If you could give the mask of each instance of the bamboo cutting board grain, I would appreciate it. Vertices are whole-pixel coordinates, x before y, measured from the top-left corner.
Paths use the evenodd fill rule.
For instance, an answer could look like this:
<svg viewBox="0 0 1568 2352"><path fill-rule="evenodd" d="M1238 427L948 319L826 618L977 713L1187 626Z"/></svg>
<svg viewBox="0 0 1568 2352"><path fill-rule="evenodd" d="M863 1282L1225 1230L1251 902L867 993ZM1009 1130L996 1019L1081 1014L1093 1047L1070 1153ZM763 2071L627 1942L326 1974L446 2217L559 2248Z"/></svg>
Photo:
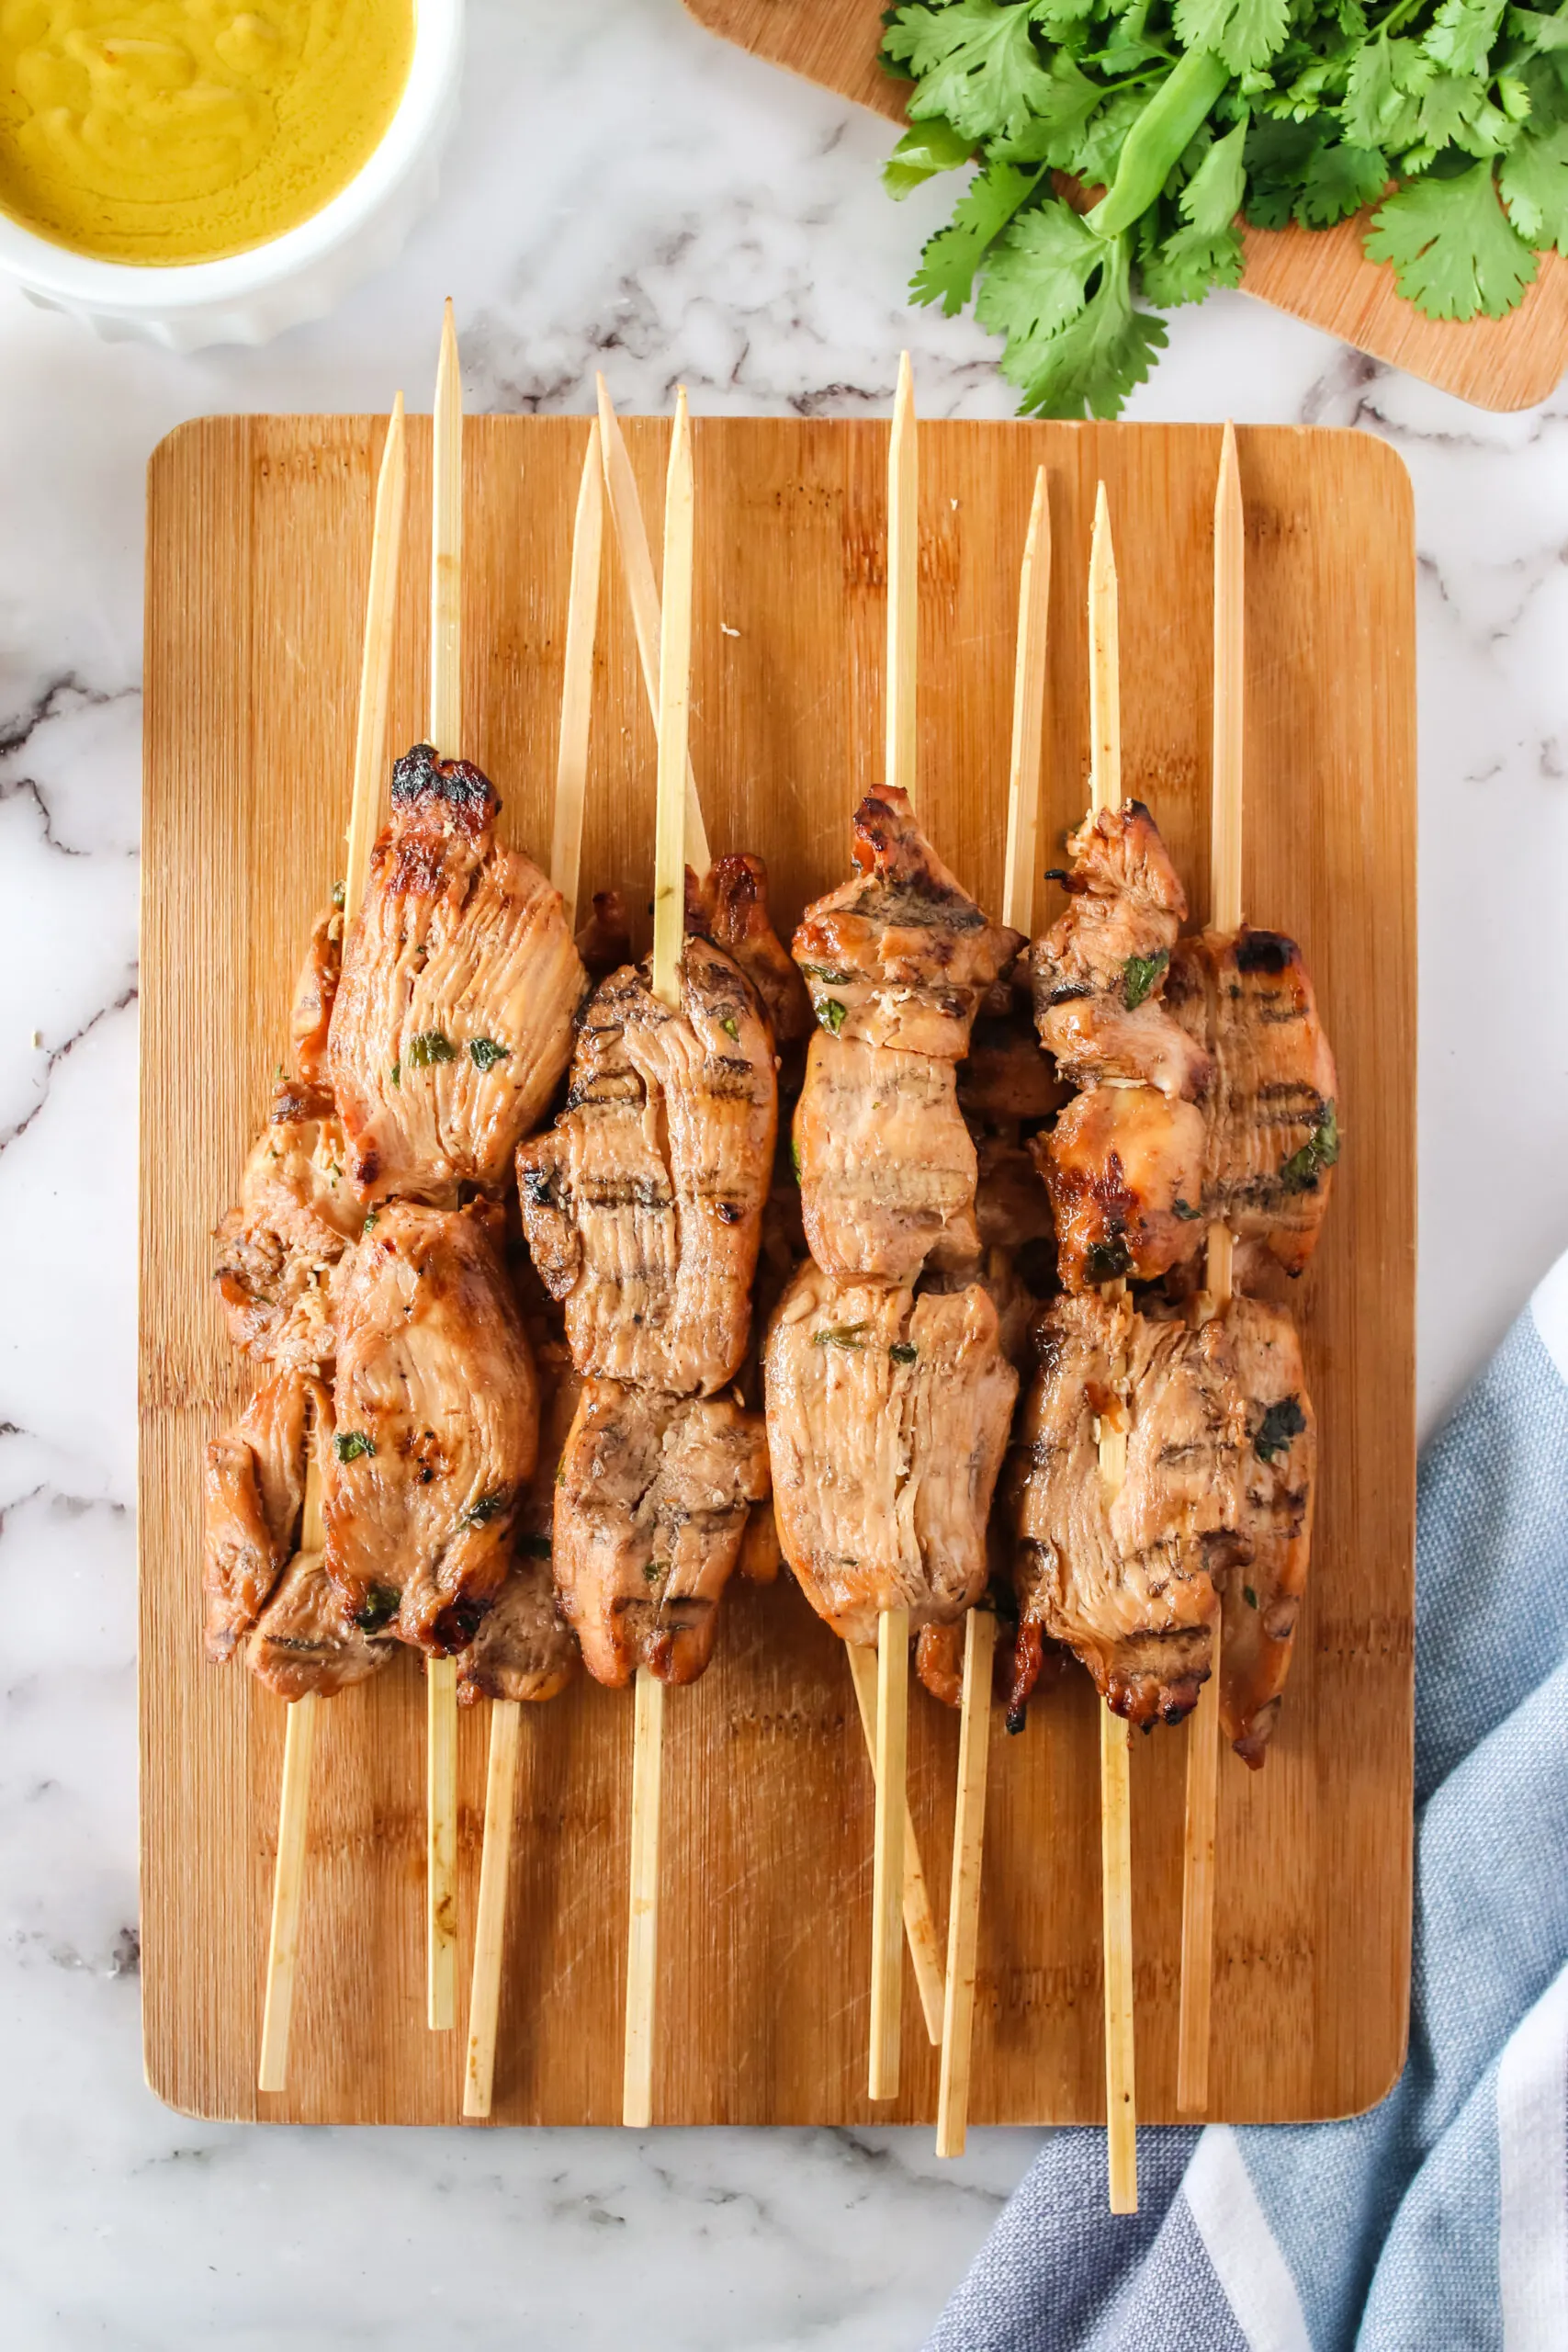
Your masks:
<svg viewBox="0 0 1568 2352"><path fill-rule="evenodd" d="M1328 231L1247 232L1245 290L1377 357L1488 410L1513 411L1534 405L1551 394L1568 368L1568 262L1551 252L1540 257L1537 277L1519 308L1500 320L1446 322L1428 320L1398 295L1391 267L1368 260L1361 248L1362 223L1351 220ZM903 123L908 85L885 74L876 63L886 0L684 0L689 11L711 31Z"/></svg>
<svg viewBox="0 0 1568 2352"><path fill-rule="evenodd" d="M144 2019L149 2079L172 2104L208 2117L448 2123L459 2116L464 2036L425 2030L423 1975L423 1702L412 1661L329 1703L321 1717L289 2091L265 2099L254 2090L284 1709L240 1670L207 1668L198 1638L201 1448L247 1387L208 1292L211 1236L265 1108L308 922L342 865L378 422L258 418L189 424L156 451L150 472L142 1055L141 1627ZM1261 429L1240 436L1248 525L1247 909L1302 938L1339 1054L1347 1146L1320 1258L1298 1294L1324 1440L1317 1555L1280 1740L1265 1772L1222 1771L1214 2111L1235 2120L1335 2116L1382 2095L1404 2052L1410 1914L1415 984L1412 509L1399 459L1367 436ZM864 2097L872 1791L843 1657L790 1584L733 1589L714 1668L669 1703L656 2117L672 2122L843 2123L931 2118L937 2064L907 2001L902 2099L874 2110ZM1206 894L1212 513L1220 435L1209 429L953 424L922 427L920 789L927 823L963 880L994 906L1001 883L1017 570L1037 463L1049 466L1055 542L1042 865L1086 801L1085 579L1095 481L1107 481L1121 570L1126 775L1163 825L1202 917ZM850 803L880 773L886 427L874 423L705 421L694 427L699 532L693 746L716 848L753 846L769 859L782 928L846 869ZM501 2122L599 2123L618 2118L632 1703L581 1680L561 1701L525 1712L494 2115ZM972 2120L1088 2120L1102 2114L1095 1701L1076 1671L1010 1741L995 1718ZM514 840L547 845L571 507L587 424L555 419L480 419L467 426L465 686L468 748L499 783ZM1157 1733L1134 1755L1140 2112L1169 2117L1174 2095L1184 1734ZM652 854L653 742L618 581L604 593L583 876L646 906ZM415 422L391 729L400 748L422 732L430 432ZM915 1690L909 1789L939 1915L945 1911L957 1721ZM484 1774L485 1711L461 1725L461 1984L471 1957ZM636 419L627 436L656 531L667 428Z"/></svg>

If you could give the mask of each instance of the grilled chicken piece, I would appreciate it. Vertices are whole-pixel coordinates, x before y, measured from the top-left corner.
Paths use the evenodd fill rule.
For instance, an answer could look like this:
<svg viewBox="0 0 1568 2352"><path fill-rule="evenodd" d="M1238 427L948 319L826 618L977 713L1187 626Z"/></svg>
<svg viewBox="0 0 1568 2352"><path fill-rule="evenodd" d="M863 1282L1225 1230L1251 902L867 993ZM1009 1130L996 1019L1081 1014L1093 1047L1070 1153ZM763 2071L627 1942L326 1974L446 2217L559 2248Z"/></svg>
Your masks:
<svg viewBox="0 0 1568 2352"><path fill-rule="evenodd" d="M710 1395L732 1380L746 1351L752 1282L772 1170L777 1120L773 1047L751 989L733 961L705 940L689 940L682 960L682 1009L677 1014L654 997L643 971L626 967L596 989L582 1017L567 1108L551 1132L526 1142L516 1156L522 1215L533 1261L555 1298L563 1303L572 1359L583 1374L677 1395Z"/></svg>
<svg viewBox="0 0 1568 2352"><path fill-rule="evenodd" d="M750 1507L768 1495L767 1443L762 1420L726 1398L680 1398L596 1379L586 1382L561 1464L554 1519L555 1575L562 1611L577 1634L588 1670L603 1684L622 1688L644 1664L661 1680L681 1685L697 1679L708 1662L716 1632L717 1606L741 1545Z"/></svg>
<svg viewBox="0 0 1568 2352"><path fill-rule="evenodd" d="M921 1684L938 1702L956 1711L962 1706L964 1640L964 1620L959 1619L945 1623L928 1624L921 1629L915 1645L915 1668Z"/></svg>
<svg viewBox="0 0 1568 2352"><path fill-rule="evenodd" d="M577 933L576 947L588 976L596 982L631 960L630 925L620 892L610 890L592 894L591 921Z"/></svg>
<svg viewBox="0 0 1568 2352"><path fill-rule="evenodd" d="M301 1369L330 1365L333 1352L333 1296L334 1271L348 1243L362 1229L367 1207L349 1173L344 1135L328 1096L289 1079L276 1088L270 1118L247 1159L238 1204L227 1213L215 1233L220 1254L214 1279L233 1343L258 1359Z"/></svg>
<svg viewBox="0 0 1568 2352"><path fill-rule="evenodd" d="M393 1640L371 1638L344 1615L341 1598L326 1569L322 1554L300 1552L287 1566L246 1645L246 1663L260 1680L288 1703L312 1692L328 1697L382 1670L399 1647Z"/></svg>
<svg viewBox="0 0 1568 2352"><path fill-rule="evenodd" d="M467 761L440 761L428 745L419 745L394 765L391 822L373 847L365 899L351 932L331 1022L329 1060L332 1085L347 1135L355 1180L371 1199L423 1194L448 1203L462 1181L496 1192L504 1185L515 1145L542 1117L570 1055L573 1019L588 984L559 895L526 857L493 841L499 801L489 781Z"/></svg>
<svg viewBox="0 0 1568 2352"><path fill-rule="evenodd" d="M328 1088L327 1051L331 1017L340 977L344 916L336 903L319 913L297 982L290 1012L290 1033L294 1067L305 1087L323 1092Z"/></svg>
<svg viewBox="0 0 1568 2352"><path fill-rule="evenodd" d="M459 1702L471 1705L482 1697L540 1703L558 1694L576 1671L578 1647L558 1610L552 1569L552 1535L557 1474L582 1388L564 1347L558 1342L537 1352L542 1374L547 1358L551 1387L542 1417L538 1461L517 1512L512 1563L497 1600L457 1661Z"/></svg>
<svg viewBox="0 0 1568 2352"><path fill-rule="evenodd" d="M1054 1057L1060 1078L1078 1088L1110 1078L1145 1082L1170 1099L1198 1100L1213 1073L1204 1050L1173 1021L1161 1001L1172 951L1187 911L1185 897L1152 817L1140 802L1127 799L1118 809L1091 812L1067 842L1073 868L1053 874L1071 894L1066 910L1031 951L1035 1014L1041 1040Z"/></svg>
<svg viewBox="0 0 1568 2352"><path fill-rule="evenodd" d="M1210 932L1179 943L1172 957L1165 999L1175 1018L1213 1060L1215 1077L1202 1102L1206 1130L1201 1204L1204 1220L1222 1219L1240 1240L1261 1242L1289 1274L1300 1274L1314 1250L1339 1149L1335 1060L1320 1023L1312 985L1295 943L1278 933L1246 927L1232 937Z"/></svg>
<svg viewBox="0 0 1568 2352"><path fill-rule="evenodd" d="M506 1576L518 1506L537 1462L538 1408L534 1365L513 1295L498 1254L500 1213L484 1203L455 1213L402 1202L383 1205L344 1264L339 1290L334 1439L325 1483L327 1566L361 1631L391 1633L438 1656L467 1645Z"/></svg>
<svg viewBox="0 0 1568 2352"><path fill-rule="evenodd" d="M1247 1419L1242 1533L1248 1557L1231 1570L1224 1583L1220 1707L1224 1733L1248 1766L1261 1768L1279 1713L1309 1560L1316 1466L1316 1421L1305 1385L1299 1338L1287 1313L1261 1301L1236 1296L1222 1313Z"/></svg>
<svg viewBox="0 0 1568 2352"><path fill-rule="evenodd" d="M687 869L687 929L705 936L727 953L750 980L762 1005L777 1047L782 1051L807 1037L813 1024L812 1005L799 970L773 927L769 908L767 870L764 861L754 855L735 853L716 860L702 881Z"/></svg>
<svg viewBox="0 0 1568 2352"><path fill-rule="evenodd" d="M1010 1481L1019 1542L1015 1566L1021 1623L1009 1714L1021 1715L1043 1640L1064 1643L1086 1666L1112 1711L1138 1725L1180 1721L1192 1708L1210 1668L1213 1626L1219 1605L1216 1583L1243 1551L1243 1480L1247 1422L1223 1317L1194 1329L1183 1321L1151 1322L1125 1300L1091 1295L1059 1299L1043 1315L1037 1335L1040 1369L1027 1403ZM1099 1440L1103 1428L1125 1454L1120 1479L1102 1469Z"/></svg>
<svg viewBox="0 0 1568 2352"><path fill-rule="evenodd" d="M1201 1200L1206 1122L1198 1104L1168 1099L1151 1086L1111 1082L1093 1086L1072 1099L1049 1134L1035 1138L1030 1148L1050 1197L1056 1232L1059 1275L1065 1289L1077 1291L1124 1276L1152 1281L1192 1253L1203 1236Z"/></svg>
<svg viewBox="0 0 1568 2352"><path fill-rule="evenodd" d="M977 1169L975 1147L958 1107L953 1061L818 1034L810 1040L805 1085L795 1118L794 1139L806 1235L814 1258L834 1276L904 1281L913 1277L933 1252L958 1259L973 1256L978 1246L974 1209Z"/></svg>
<svg viewBox="0 0 1568 2352"><path fill-rule="evenodd" d="M1023 944L1021 933L991 923L924 839L905 792L890 787L865 797L854 814L852 844L857 875L807 909L792 944L792 953L809 986L818 1022L826 1032L844 1041L958 1061L968 1050L971 1024L987 992Z"/></svg>
<svg viewBox="0 0 1568 2352"><path fill-rule="evenodd" d="M315 1415L331 1430L331 1407L321 1384L293 1369L272 1377L256 1391L235 1425L210 1442L206 1452L204 1575L206 1654L215 1664L230 1657L238 1640L254 1627L294 1552L305 1492L307 1449Z"/></svg>
<svg viewBox="0 0 1568 2352"><path fill-rule="evenodd" d="M978 1283L950 1295L916 1295L911 1287L836 1282L813 1264L803 1268L773 1317L766 1348L767 1415L777 1527L784 1556L816 1610L847 1642L874 1643L881 1610L908 1606L915 1629L960 1615L984 1589L987 1576L987 1522L1019 1381L1000 1348L996 1307Z"/></svg>

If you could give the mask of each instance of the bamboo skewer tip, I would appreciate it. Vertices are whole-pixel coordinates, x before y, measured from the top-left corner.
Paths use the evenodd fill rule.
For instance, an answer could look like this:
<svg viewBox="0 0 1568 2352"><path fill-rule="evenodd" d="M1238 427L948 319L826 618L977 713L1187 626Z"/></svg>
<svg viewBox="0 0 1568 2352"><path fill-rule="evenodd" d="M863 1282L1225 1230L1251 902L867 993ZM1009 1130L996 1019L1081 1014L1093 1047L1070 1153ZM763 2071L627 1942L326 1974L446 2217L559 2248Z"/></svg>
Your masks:
<svg viewBox="0 0 1568 2352"><path fill-rule="evenodd" d="M932 2047L940 2048L942 2038L945 1988L942 1957L912 1816L905 1799L903 1917L905 1935L928 2037ZM845 1647L870 1767L874 1777L877 1758L877 1657L874 1649L846 1643Z"/></svg>
<svg viewBox="0 0 1568 2352"><path fill-rule="evenodd" d="M876 1753L872 1943L869 2097L875 2101L897 2097L900 2068L904 1862L903 1836L908 1809L907 1762L909 1623L907 1607L882 1611L878 1623Z"/></svg>

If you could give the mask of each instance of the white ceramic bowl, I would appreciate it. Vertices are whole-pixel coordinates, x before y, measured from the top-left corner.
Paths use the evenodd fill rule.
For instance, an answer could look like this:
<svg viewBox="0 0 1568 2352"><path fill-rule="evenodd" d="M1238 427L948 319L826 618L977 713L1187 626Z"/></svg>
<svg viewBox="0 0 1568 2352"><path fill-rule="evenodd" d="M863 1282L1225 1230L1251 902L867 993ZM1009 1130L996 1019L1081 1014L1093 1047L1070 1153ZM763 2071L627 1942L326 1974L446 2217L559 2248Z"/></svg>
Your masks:
<svg viewBox="0 0 1568 2352"><path fill-rule="evenodd" d="M0 272L17 280L33 301L81 318L107 340L143 339L183 352L221 343L262 344L290 326L323 316L357 280L391 261L436 195L439 155L455 119L463 50L464 0L417 0L415 42L405 92L381 141L351 183L305 223L252 250L218 261L163 267L107 262L79 254L31 233L0 213Z"/></svg>

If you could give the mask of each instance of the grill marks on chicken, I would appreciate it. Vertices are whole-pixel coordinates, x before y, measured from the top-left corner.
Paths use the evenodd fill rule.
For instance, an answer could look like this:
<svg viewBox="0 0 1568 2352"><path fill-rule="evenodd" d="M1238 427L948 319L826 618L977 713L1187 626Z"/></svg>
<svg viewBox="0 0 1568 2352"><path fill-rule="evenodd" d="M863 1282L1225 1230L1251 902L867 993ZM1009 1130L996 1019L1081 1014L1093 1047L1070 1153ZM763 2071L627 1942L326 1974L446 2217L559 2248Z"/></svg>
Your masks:
<svg viewBox="0 0 1568 2352"><path fill-rule="evenodd" d="M259 1680L288 1703L312 1692L328 1697L384 1669L397 1650L395 1641L369 1636L344 1616L341 1598L320 1553L299 1553L289 1563L256 1623L246 1648L246 1663Z"/></svg>
<svg viewBox="0 0 1568 2352"><path fill-rule="evenodd" d="M1183 1718L1211 1669L1213 1627L1223 1599L1225 1635L1221 1706L1226 1735L1248 1762L1260 1762L1280 1702L1308 1559L1316 1443L1297 1335L1283 1309L1239 1296L1201 1321L1148 1319L1126 1300L1090 1295L1059 1299L1042 1316L1036 1337L1040 1363L1009 1475L1019 1540L1015 1568L1021 1618L1010 1708L1016 1720L1026 1702L1046 1644L1062 1644L1086 1665L1112 1711L1143 1726ZM1115 1436L1109 1473L1100 1448L1104 1430Z"/></svg>
<svg viewBox="0 0 1568 2352"><path fill-rule="evenodd" d="M1079 1290L1120 1276L1152 1281L1198 1256L1208 1223L1222 1219L1243 1243L1261 1243L1288 1272L1300 1273L1314 1248L1338 1148L1335 1066L1298 948L1280 934L1253 929L1178 941L1176 929L1186 910L1179 887L1147 809L1132 802L1089 819L1071 838L1070 906L1032 953L1037 1023L1064 1076L1083 1089L1034 1148L1057 1221L1063 1283Z"/></svg>
<svg viewBox="0 0 1568 2352"><path fill-rule="evenodd" d="M333 1430L332 1404L323 1385L302 1372L288 1370L263 1384L234 1427L209 1443L207 1462L204 1569L207 1652L215 1663L227 1659L243 1641L245 1662L261 1681L288 1702L314 1691L327 1696L381 1669L394 1645L371 1639L346 1620L320 1552L296 1551L304 1503L309 1447L327 1448Z"/></svg>
<svg viewBox="0 0 1568 2352"><path fill-rule="evenodd" d="M551 1386L542 1419L538 1460L517 1511L511 1565L495 1602L457 1659L459 1702L471 1706L483 1697L537 1704L559 1694L577 1669L578 1645L558 1611L552 1570L552 1533L558 1470L582 1387L562 1348L547 1345L541 1352L541 1371L548 1359Z"/></svg>
<svg viewBox="0 0 1568 2352"><path fill-rule="evenodd" d="M1173 1016L1212 1058L1215 1075L1203 1102L1205 1131L1201 1198L1204 1220L1224 1220L1239 1240L1260 1242L1289 1274L1300 1274L1314 1251L1326 1206L1338 1145L1336 1065L1318 1015L1312 984L1296 944L1280 934L1247 927L1232 937L1211 932L1179 942L1171 962L1166 997Z"/></svg>
<svg viewBox="0 0 1568 2352"><path fill-rule="evenodd" d="M680 1012L655 999L644 972L626 967L596 989L582 1017L567 1108L551 1131L523 1145L516 1159L524 1226L536 1269L564 1310L572 1359L583 1374L679 1395L710 1395L733 1378L747 1350L750 1302L776 1132L776 1094L773 1046L751 989L731 959L705 940L691 939L682 959Z"/></svg>
<svg viewBox="0 0 1568 2352"><path fill-rule="evenodd" d="M767 1442L761 1419L726 1398L679 1397L598 1379L586 1381L561 1462L553 1524L556 1576L563 1611L581 1645L585 1664L600 1683L621 1688L645 1665L667 1683L695 1681L708 1663L716 1634L717 1606L739 1553L750 1508L768 1495Z"/></svg>
<svg viewBox="0 0 1568 2352"><path fill-rule="evenodd" d="M500 1191L517 1143L544 1113L571 1054L572 1021L588 984L559 895L526 856L495 844L498 797L481 772L465 761L440 761L429 745L419 745L394 765L391 821L372 850L365 899L353 926L331 1020L329 1067L356 1180L371 1199L420 1194L448 1203L460 1182Z"/></svg>
<svg viewBox="0 0 1568 2352"><path fill-rule="evenodd" d="M818 1612L848 1642L873 1644L881 1610L908 1606L914 1628L957 1616L983 1591L987 1578L987 1522L1019 1382L1000 1350L996 1309L983 1286L919 1295L908 1286L837 1281L814 1263L802 1268L775 1313L767 1340L768 1428L778 1530L784 1555Z"/></svg>
<svg viewBox="0 0 1568 2352"><path fill-rule="evenodd" d="M966 1258L977 1250L974 1205L977 1172L975 1145L959 1110L953 1061L825 1035L812 1037L794 1132L805 1231L813 1257L833 1275L901 1281L913 1277L934 1250Z"/></svg>
<svg viewBox="0 0 1568 2352"><path fill-rule="evenodd" d="M971 1027L982 999L1023 943L1019 933L989 922L921 833L906 792L889 786L864 797L854 813L852 846L856 875L807 909L794 936L791 951L808 985L818 1021L826 1033L842 1040L958 1061L967 1050Z"/></svg>
<svg viewBox="0 0 1568 2352"><path fill-rule="evenodd" d="M1090 1296L1061 1298L1044 1312L1036 1336L1040 1368L1026 1405L1013 1475L1021 1637L1011 1708L1016 1713L1029 1697L1028 1664L1042 1637L1066 1645L1085 1665L1111 1710L1137 1724L1179 1721L1190 1712L1209 1672L1216 1595L1213 1577L1235 1556L1245 1426L1240 1400L1216 1355L1220 1327L1149 1322L1125 1300ZM1117 1482L1102 1470L1100 1439L1103 1428L1125 1441L1125 1470Z"/></svg>
<svg viewBox="0 0 1568 2352"><path fill-rule="evenodd" d="M388 1631L436 1655L465 1646L505 1579L518 1504L536 1464L539 1415L534 1366L517 1306L491 1237L500 1214L482 1204L456 1213L401 1202L383 1206L344 1265L338 1300L339 1340L334 1399L336 1428L325 1485L327 1562L349 1612L364 1632Z"/></svg>
<svg viewBox="0 0 1568 2352"><path fill-rule="evenodd" d="M348 1243L363 1227L366 1205L349 1173L344 1135L328 1097L290 1079L276 1090L271 1115L246 1161L239 1204L226 1214L216 1232L220 1255L214 1280L234 1344L258 1359L300 1368L330 1366L333 1352L333 1295L335 1269Z"/></svg>
<svg viewBox="0 0 1568 2352"><path fill-rule="evenodd" d="M235 1425L209 1442L206 1458L204 1562L205 1646L209 1660L222 1663L254 1624L293 1553L304 1499L307 1450L314 1417L330 1431L331 1407L321 1384L295 1370L276 1374L259 1386Z"/></svg>
<svg viewBox="0 0 1568 2352"><path fill-rule="evenodd" d="M1316 1419L1306 1390L1298 1335L1285 1312L1260 1301L1236 1298L1224 1315L1246 1417L1242 1534L1247 1558L1231 1572L1224 1587L1220 1705L1223 1730L1244 1762L1260 1769L1278 1720L1308 1568L1316 1471Z"/></svg>
<svg viewBox="0 0 1568 2352"><path fill-rule="evenodd" d="M755 990L781 1053L807 1038L814 1023L811 1004L802 975L773 927L769 907L767 869L763 859L748 854L731 854L716 860L700 882L687 870L687 931L705 936L735 962Z"/></svg>
<svg viewBox="0 0 1568 2352"><path fill-rule="evenodd" d="M959 1107L956 1073L980 1002L1021 944L1020 934L990 923L923 839L904 793L891 789L863 799L853 820L856 876L809 908L794 938L793 954L809 986L819 1028L812 1039L794 1132L807 1237L814 1258L835 1276L905 1282L934 1253L946 1261L975 1255L976 1155Z"/></svg>

